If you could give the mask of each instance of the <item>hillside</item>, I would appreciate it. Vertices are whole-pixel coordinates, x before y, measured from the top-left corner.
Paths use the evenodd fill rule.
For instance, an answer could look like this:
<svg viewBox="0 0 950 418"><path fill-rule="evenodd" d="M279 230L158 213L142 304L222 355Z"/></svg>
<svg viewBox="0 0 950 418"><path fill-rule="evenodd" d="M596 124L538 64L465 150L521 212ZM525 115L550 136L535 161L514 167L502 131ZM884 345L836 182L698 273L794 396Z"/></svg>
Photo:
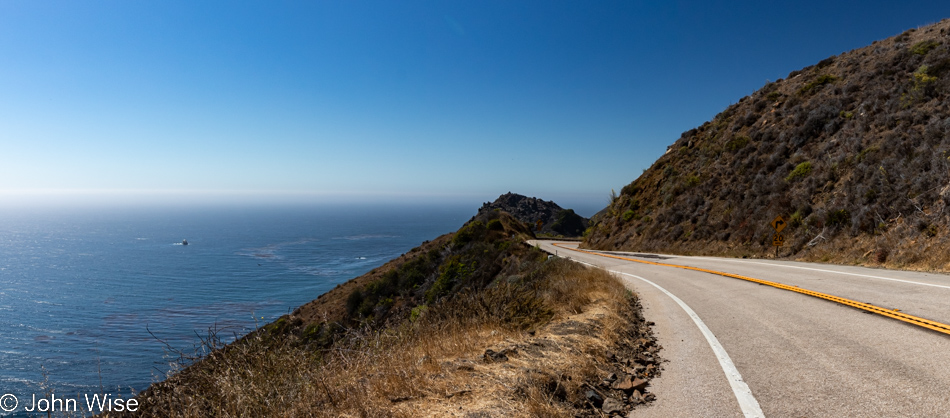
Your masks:
<svg viewBox="0 0 950 418"><path fill-rule="evenodd" d="M780 215L789 222L780 256L805 260L943 270L950 269L950 147L950 21L946 20L823 60L768 84L724 110L709 122L683 133L650 168L626 187L586 232L585 245L589 248L753 257L773 256L771 220Z"/></svg>
<svg viewBox="0 0 950 418"><path fill-rule="evenodd" d="M137 396L142 408L133 416L224 416L599 416L623 413L656 398L648 390L649 380L660 373L659 348L636 300L613 275L546 254L524 242L534 236L523 223L502 210L481 211L456 232L437 238L370 272L341 285L309 303L229 345L222 345L212 329L192 353L181 353L168 377Z"/></svg>
<svg viewBox="0 0 950 418"><path fill-rule="evenodd" d="M552 201L548 201L509 192L500 196L493 202L486 202L479 210L479 214L498 209L507 212L520 221L528 225L541 236L558 237L580 237L588 226L588 219L576 214L572 209L564 209ZM536 227L538 221L541 221L541 228L539 232Z"/></svg>

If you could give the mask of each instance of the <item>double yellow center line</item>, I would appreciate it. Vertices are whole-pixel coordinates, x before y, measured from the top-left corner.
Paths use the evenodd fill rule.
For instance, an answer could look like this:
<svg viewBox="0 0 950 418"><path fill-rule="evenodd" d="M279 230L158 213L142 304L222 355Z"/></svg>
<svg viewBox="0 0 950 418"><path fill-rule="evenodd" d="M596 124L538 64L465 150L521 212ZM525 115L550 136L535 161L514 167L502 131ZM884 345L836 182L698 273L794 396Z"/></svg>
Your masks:
<svg viewBox="0 0 950 418"><path fill-rule="evenodd" d="M609 254L589 251L568 247L553 242L552 245L574 251L605 257L652 265L677 268L702 272L749 281L781 289L795 292L827 300L867 311L950 335L950 325L906 314L896 310L890 310L869 304L814 291L770 281L729 273L695 267L662 263L641 260Z"/></svg>

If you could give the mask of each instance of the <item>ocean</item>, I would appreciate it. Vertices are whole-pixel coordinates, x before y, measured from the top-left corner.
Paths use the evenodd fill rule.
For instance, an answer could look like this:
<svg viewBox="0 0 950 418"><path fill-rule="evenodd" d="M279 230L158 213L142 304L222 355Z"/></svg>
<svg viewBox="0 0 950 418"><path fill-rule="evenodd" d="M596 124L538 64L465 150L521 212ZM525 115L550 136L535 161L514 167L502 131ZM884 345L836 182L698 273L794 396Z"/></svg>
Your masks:
<svg viewBox="0 0 950 418"><path fill-rule="evenodd" d="M362 204L303 207L192 208L54 209L28 210L0 209L0 394L14 394L20 401L19 412L34 393L40 398L49 390L66 397L103 392L130 395L164 376L169 369L168 346L187 351L212 327L223 336L240 336L285 314L341 283L364 273L435 237L456 230L476 212L473 206L395 206Z"/></svg>

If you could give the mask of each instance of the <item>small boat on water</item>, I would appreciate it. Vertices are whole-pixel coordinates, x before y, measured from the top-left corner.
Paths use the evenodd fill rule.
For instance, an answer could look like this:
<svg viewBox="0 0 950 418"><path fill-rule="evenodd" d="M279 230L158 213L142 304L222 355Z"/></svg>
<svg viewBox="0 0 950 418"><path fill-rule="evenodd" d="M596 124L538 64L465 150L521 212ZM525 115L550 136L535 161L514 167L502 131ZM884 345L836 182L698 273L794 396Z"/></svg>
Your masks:
<svg viewBox="0 0 950 418"><path fill-rule="evenodd" d="M181 243L181 245L183 245L187 246L188 244L188 243L187 239L183 239Z"/></svg>

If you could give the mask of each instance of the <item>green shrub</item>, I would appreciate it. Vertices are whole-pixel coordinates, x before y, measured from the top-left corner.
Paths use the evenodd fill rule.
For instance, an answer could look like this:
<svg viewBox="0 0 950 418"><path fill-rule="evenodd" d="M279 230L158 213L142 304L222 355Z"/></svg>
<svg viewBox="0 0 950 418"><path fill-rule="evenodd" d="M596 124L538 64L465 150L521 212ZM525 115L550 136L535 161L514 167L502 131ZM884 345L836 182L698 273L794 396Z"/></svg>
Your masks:
<svg viewBox="0 0 950 418"><path fill-rule="evenodd" d="M744 147L750 142L749 138L745 136L739 136L732 139L726 143L725 147L726 151L735 152Z"/></svg>
<svg viewBox="0 0 950 418"><path fill-rule="evenodd" d="M364 299L363 301L357 309L357 316L365 318L370 318L373 316L376 305L376 302L369 299Z"/></svg>
<svg viewBox="0 0 950 418"><path fill-rule="evenodd" d="M276 321L272 323L265 326L264 329L272 335L277 335L285 333L289 325L289 322L286 317L281 317Z"/></svg>
<svg viewBox="0 0 950 418"><path fill-rule="evenodd" d="M778 91L771 91L766 97L767 99L773 102L777 101L782 97L782 93Z"/></svg>
<svg viewBox="0 0 950 418"><path fill-rule="evenodd" d="M799 94L803 95L808 93L820 86L827 84L832 83L838 80L838 77L828 74L824 74L804 86L799 90Z"/></svg>
<svg viewBox="0 0 950 418"><path fill-rule="evenodd" d="M826 223L830 226L845 226L850 224L850 213L845 209L840 209L829 212L826 217Z"/></svg>
<svg viewBox="0 0 950 418"><path fill-rule="evenodd" d="M473 270L472 266L462 263L459 256L452 256L442 267L439 276L433 285L426 293L426 299L428 303L433 303L441 296L447 293L454 287L456 283L463 281L470 276Z"/></svg>
<svg viewBox="0 0 950 418"><path fill-rule="evenodd" d="M685 183L687 187L694 187L700 184L701 181L699 177L694 175L693 175L686 177Z"/></svg>
<svg viewBox="0 0 950 418"><path fill-rule="evenodd" d="M499 219L493 219L487 222L487 229L493 231L504 231L504 227Z"/></svg>
<svg viewBox="0 0 950 418"><path fill-rule="evenodd" d="M582 234L584 229L584 222L583 218L576 214L573 209L565 209L558 212L555 217L556 218L551 227L552 231L565 236L576 236Z"/></svg>
<svg viewBox="0 0 950 418"><path fill-rule="evenodd" d="M927 91L937 79L937 77L929 75L929 67L926 65L921 65L913 74L913 84L914 82L913 90L916 92L927 93Z"/></svg>
<svg viewBox="0 0 950 418"><path fill-rule="evenodd" d="M929 74L930 68L926 65L922 65L912 74L912 81L913 85L908 93L902 94L900 100L903 108L907 108L914 104L932 96L935 92L937 77Z"/></svg>
<svg viewBox="0 0 950 418"><path fill-rule="evenodd" d="M790 182L798 178L802 178L806 177L811 173L812 169L812 164L807 161L799 164L790 172L786 178L785 177L786 182Z"/></svg>
<svg viewBox="0 0 950 418"><path fill-rule="evenodd" d="M330 323L321 322L308 325L303 332L302 336L303 340L309 344L315 344L320 347L326 347L333 343L336 335L344 331L343 326L336 322Z"/></svg>
<svg viewBox="0 0 950 418"><path fill-rule="evenodd" d="M635 216L635 212L632 210L628 210L623 213L622 218L624 222L628 222L629 221Z"/></svg>
<svg viewBox="0 0 950 418"><path fill-rule="evenodd" d="M474 221L463 227L458 231L456 233L452 241L454 245L463 245L476 239L482 236L486 228L485 224L480 221Z"/></svg>
<svg viewBox="0 0 950 418"><path fill-rule="evenodd" d="M791 216L789 220L789 224L792 228L796 228L802 225L803 223L803 216L800 210L796 210Z"/></svg>
<svg viewBox="0 0 950 418"><path fill-rule="evenodd" d="M390 296L398 291L399 277L399 273L395 270L389 270L378 279L371 282L366 288L366 292L368 296L381 297Z"/></svg>
<svg viewBox="0 0 950 418"><path fill-rule="evenodd" d="M639 192L639 187L635 185L636 182L634 181L623 187L621 191L621 194L631 196ZM648 170L644 169L644 173Z"/></svg>
<svg viewBox="0 0 950 418"><path fill-rule="evenodd" d="M403 291L414 287L424 282L426 277L426 272L429 268L428 265L437 261L437 260L420 257L403 264L399 268L396 275L397 291Z"/></svg>
<svg viewBox="0 0 950 418"><path fill-rule="evenodd" d="M640 209L641 205L640 201L636 199L632 199L630 202L629 207L632 210L636 211Z"/></svg>
<svg viewBox="0 0 950 418"><path fill-rule="evenodd" d="M428 305L423 304L415 307L411 309L410 314L410 322L414 322L418 320L428 309Z"/></svg>
<svg viewBox="0 0 950 418"><path fill-rule="evenodd" d="M356 289L348 296L346 302L346 306L348 314L352 316L360 306L363 302L364 298L361 291L358 289Z"/></svg>
<svg viewBox="0 0 950 418"><path fill-rule="evenodd" d="M306 340L312 340L317 338L321 330L323 323L313 323L306 326L301 336Z"/></svg>
<svg viewBox="0 0 950 418"><path fill-rule="evenodd" d="M925 40L917 43L911 47L911 52L917 55L925 56L925 55L935 48L940 45L940 42L935 41L931 40Z"/></svg>
<svg viewBox="0 0 950 418"><path fill-rule="evenodd" d="M929 238L936 236L938 232L938 228L936 224L927 223L923 220L919 220L917 225L917 229L924 235Z"/></svg>
<svg viewBox="0 0 950 418"><path fill-rule="evenodd" d="M937 226L934 224L930 224L924 229L923 233L929 238L931 238L937 235L938 231Z"/></svg>

